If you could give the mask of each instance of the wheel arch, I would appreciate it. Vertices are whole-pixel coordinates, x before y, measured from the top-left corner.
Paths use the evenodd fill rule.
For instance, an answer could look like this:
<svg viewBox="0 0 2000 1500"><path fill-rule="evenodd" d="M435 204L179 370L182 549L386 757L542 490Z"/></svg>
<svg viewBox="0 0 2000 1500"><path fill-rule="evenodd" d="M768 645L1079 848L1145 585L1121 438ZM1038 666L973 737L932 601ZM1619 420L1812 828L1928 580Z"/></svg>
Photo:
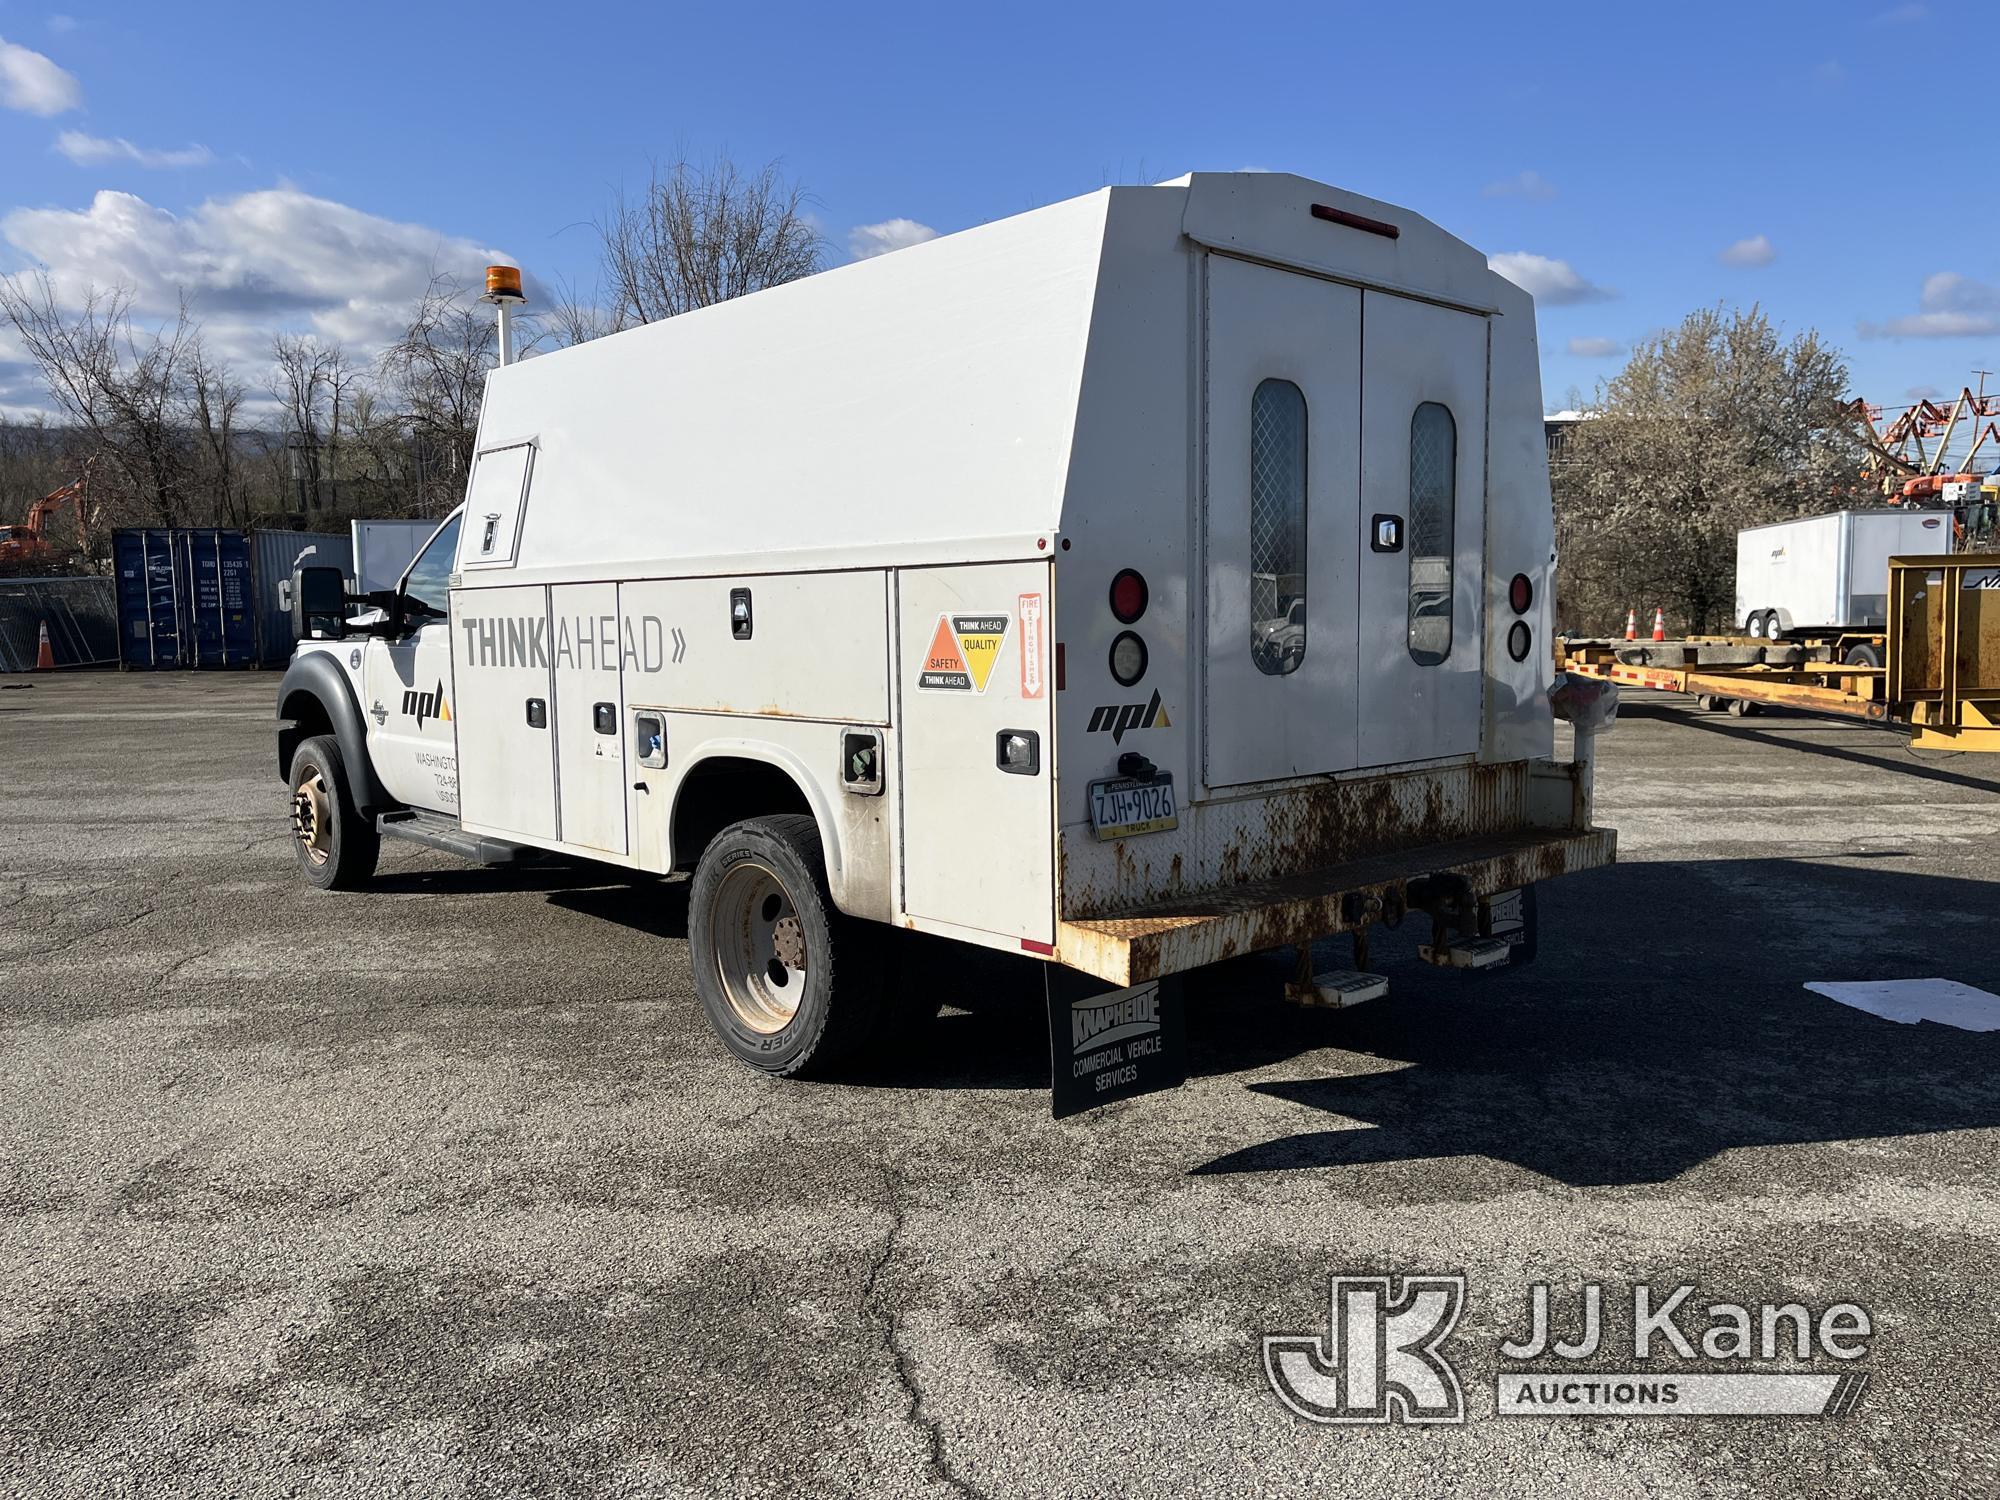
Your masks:
<svg viewBox="0 0 2000 1500"><path fill-rule="evenodd" d="M279 777L289 781L293 756L301 742L317 734L331 734L338 744L350 796L359 810L368 815L396 806L373 772L361 710L346 677L327 653L315 651L295 656L281 681L277 700Z"/></svg>
<svg viewBox="0 0 2000 1500"><path fill-rule="evenodd" d="M826 861L829 887L837 903L841 905L847 864L842 828L829 799L800 755L782 746L746 737L705 740L688 762L677 783L668 823L669 867L691 869L710 839L723 828L746 818L789 812L809 813L818 828Z"/></svg>

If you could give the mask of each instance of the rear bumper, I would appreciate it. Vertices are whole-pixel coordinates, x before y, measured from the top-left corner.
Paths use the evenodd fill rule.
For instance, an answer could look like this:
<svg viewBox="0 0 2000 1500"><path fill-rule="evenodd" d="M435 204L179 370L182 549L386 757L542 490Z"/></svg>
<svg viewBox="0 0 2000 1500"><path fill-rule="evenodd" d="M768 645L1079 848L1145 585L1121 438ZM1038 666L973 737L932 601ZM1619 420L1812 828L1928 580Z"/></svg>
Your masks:
<svg viewBox="0 0 2000 1500"><path fill-rule="evenodd" d="M1463 876L1479 894L1494 893L1614 862L1616 830L1591 828L1581 832L1532 830L1468 839L1368 857L1310 872L1157 903L1112 916L1059 922L1055 959L1120 987L1135 984L1257 951L1286 946L1350 929L1342 910L1348 896L1402 892L1410 880L1437 873Z"/></svg>

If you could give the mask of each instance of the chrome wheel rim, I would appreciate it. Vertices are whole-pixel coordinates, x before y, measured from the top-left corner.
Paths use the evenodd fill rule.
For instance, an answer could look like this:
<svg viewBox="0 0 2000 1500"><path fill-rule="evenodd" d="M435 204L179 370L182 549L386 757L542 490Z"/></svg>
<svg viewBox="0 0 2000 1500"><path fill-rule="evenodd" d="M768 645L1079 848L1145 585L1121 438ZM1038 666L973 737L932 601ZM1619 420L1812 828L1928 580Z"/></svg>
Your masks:
<svg viewBox="0 0 2000 1500"><path fill-rule="evenodd" d="M737 1020L754 1032L768 1036L781 1031L795 1019L804 997L809 959L805 931L789 893L779 876L764 864L747 860L732 867L721 879L711 911L709 939L722 989Z"/></svg>
<svg viewBox="0 0 2000 1500"><path fill-rule="evenodd" d="M321 772L315 768L310 770L294 790L291 805L291 818L293 834L305 856L314 865L324 865L331 856L332 834L331 803L327 785Z"/></svg>

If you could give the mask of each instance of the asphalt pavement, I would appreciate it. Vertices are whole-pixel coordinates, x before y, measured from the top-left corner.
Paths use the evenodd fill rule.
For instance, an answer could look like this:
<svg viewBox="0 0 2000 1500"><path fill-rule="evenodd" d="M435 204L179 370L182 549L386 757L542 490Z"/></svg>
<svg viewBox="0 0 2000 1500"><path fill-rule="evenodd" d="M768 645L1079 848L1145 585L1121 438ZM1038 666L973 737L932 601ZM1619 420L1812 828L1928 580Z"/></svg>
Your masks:
<svg viewBox="0 0 2000 1500"><path fill-rule="evenodd" d="M1806 981L1941 976L2000 992L2000 758L1915 756L1893 730L1783 714L1737 719L1638 694L1601 744L1599 820L1620 830L1620 865L1548 885L1534 967L1472 978L1418 964L1412 928L1375 943L1392 995L1343 1013L1286 1007L1273 963L1240 963L1199 986L1189 1008L1195 1076L1181 1089L1052 1122L1033 968L1003 960L939 965L949 1012L928 1051L849 1084L770 1082L724 1059L691 994L683 886L581 867L492 872L391 842L373 890L323 895L295 878L270 720L275 674L0 678L0 1173L0 1492L22 1496L1397 1494L1846 1495L2000 1493L1994 1410L2000 1383L2000 1034L1882 1020L1804 990ZM1496 1417L1494 1380L1538 1280L1567 1308L1594 1281L1615 1323L1634 1283L1698 1286L1691 1302L1860 1304L1875 1330L1862 1359L1783 1368L1867 1369L1866 1394L1839 1418ZM1295 1417L1265 1379L1264 1335L1327 1333L1330 1275L1463 1275L1465 1307L1446 1345L1467 1403L1463 1423L1322 1425ZM1615 1330L1594 1369L1622 1368Z"/></svg>

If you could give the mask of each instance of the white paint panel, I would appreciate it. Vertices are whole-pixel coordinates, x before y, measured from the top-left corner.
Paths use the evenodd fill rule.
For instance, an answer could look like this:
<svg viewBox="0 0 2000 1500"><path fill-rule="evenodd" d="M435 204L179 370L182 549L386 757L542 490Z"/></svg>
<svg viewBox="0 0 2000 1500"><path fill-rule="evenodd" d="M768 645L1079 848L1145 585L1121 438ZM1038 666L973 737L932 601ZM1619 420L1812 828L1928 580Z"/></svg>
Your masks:
<svg viewBox="0 0 2000 1500"><path fill-rule="evenodd" d="M554 730L552 719L539 729L528 722L528 701L539 698L552 717L552 676L547 653L547 590L539 585L451 592L451 608L461 821L473 831L551 841L557 834ZM522 641L532 638L527 627L540 624L542 648L515 652L498 646L498 631L480 629L508 619L522 623Z"/></svg>
<svg viewBox="0 0 2000 1500"><path fill-rule="evenodd" d="M1026 593L1048 597L1050 570L1044 563L905 569L898 574L900 645L897 687L900 714L902 854L905 908L912 914L1007 936L1050 942L1054 936L1052 692L1030 700L1022 692L1018 598ZM1005 616L1009 623L982 691L920 689L940 619ZM1009 774L998 768L995 741L1002 730L1027 730L1039 736L1040 770L1034 776Z"/></svg>
<svg viewBox="0 0 2000 1500"><path fill-rule="evenodd" d="M886 574L880 570L634 582L621 586L626 622L641 633L643 687L628 674L627 691L632 700L685 711L770 715L878 724L889 720L889 630ZM750 591L752 637L739 641L731 633L731 595L736 588ZM657 671L650 644L656 635L664 645Z"/></svg>
<svg viewBox="0 0 2000 1500"><path fill-rule="evenodd" d="M1206 562L1206 781L1215 787L1347 769L1356 763L1356 558L1359 453L1361 294L1351 287L1212 255L1207 267L1205 550ZM1269 609L1252 603L1279 588L1254 566L1251 493L1254 395L1262 381L1291 381L1303 392L1306 412L1306 543L1304 581L1304 653L1293 672L1266 673L1253 656L1253 623ZM1273 649L1271 633L1297 627L1259 620L1267 652Z"/></svg>
<svg viewBox="0 0 2000 1500"><path fill-rule="evenodd" d="M1485 680L1483 657L1487 325L1483 317L1405 298L1368 291L1363 298L1363 407L1360 523L1355 542L1360 568L1359 765L1374 766L1477 753L1479 748ZM1456 454L1451 586L1452 641L1444 662L1421 665L1410 649L1412 558L1410 517L1412 421L1420 404L1442 403L1452 414ZM1378 513L1405 519L1405 546L1400 552L1376 552L1368 544L1366 529Z"/></svg>
<svg viewBox="0 0 2000 1500"><path fill-rule="evenodd" d="M488 377L480 431L488 444L533 435L538 446L519 562L553 570L619 559L623 578L687 571L686 560L772 551L854 553L871 547L957 544L972 538L1020 538L1053 528L1059 515L1108 197L1100 192L498 369ZM476 546L480 518L468 518L467 535Z"/></svg>
<svg viewBox="0 0 2000 1500"><path fill-rule="evenodd" d="M559 836L564 844L622 855L627 848L625 749L628 734L621 685L621 658L630 661L641 645L634 633L621 628L618 584L564 584L549 589L550 634L555 694L554 712L560 809Z"/></svg>

